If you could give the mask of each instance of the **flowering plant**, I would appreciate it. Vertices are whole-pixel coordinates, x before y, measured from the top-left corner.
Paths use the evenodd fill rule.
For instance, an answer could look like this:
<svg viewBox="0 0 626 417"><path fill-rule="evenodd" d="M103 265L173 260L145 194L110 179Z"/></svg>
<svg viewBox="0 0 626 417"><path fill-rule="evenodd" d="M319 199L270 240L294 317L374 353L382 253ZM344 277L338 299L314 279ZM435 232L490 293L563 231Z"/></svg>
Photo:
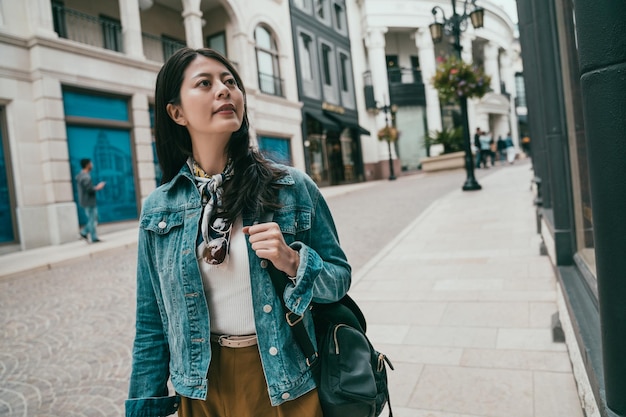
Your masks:
<svg viewBox="0 0 626 417"><path fill-rule="evenodd" d="M393 127L389 126L385 126L385 127L379 130L377 134L379 140L381 141L394 142L398 139L399 135L399 133L397 129Z"/></svg>
<svg viewBox="0 0 626 417"><path fill-rule="evenodd" d="M445 103L453 102L457 101L459 97L464 97L468 98L484 96L490 87L491 77L485 74L483 69L479 67L467 64L453 56L438 59L439 63L435 74L431 82L439 94L440 100Z"/></svg>

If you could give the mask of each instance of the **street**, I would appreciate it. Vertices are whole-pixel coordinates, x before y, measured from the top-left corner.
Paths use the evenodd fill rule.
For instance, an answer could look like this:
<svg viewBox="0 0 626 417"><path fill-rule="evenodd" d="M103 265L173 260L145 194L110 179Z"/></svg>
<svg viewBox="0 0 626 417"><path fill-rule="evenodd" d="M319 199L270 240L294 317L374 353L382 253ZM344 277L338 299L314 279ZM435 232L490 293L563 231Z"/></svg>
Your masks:
<svg viewBox="0 0 626 417"><path fill-rule="evenodd" d="M128 249L115 249L91 258L65 262L48 270L39 270L0 278L0 416L12 417L49 416L122 416L127 391L134 326L135 246ZM380 181L342 193L330 193L328 201L335 218L341 241L355 272L359 270L433 202L451 191L460 189L465 177L465 171L457 170L432 174L415 174L401 177L396 181ZM477 178L499 171L499 169L477 170Z"/></svg>

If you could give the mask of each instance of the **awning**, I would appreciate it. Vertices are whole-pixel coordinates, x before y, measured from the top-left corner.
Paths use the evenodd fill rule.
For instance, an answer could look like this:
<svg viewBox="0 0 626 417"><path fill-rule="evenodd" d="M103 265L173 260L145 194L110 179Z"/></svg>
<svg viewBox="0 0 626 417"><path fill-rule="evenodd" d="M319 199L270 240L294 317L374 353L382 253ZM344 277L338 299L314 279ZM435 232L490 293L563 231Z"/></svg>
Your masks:
<svg viewBox="0 0 626 417"><path fill-rule="evenodd" d="M341 131L341 126L331 119L327 117L321 110L315 110L307 109L305 112L306 115L314 119L319 121L323 128L328 131Z"/></svg>
<svg viewBox="0 0 626 417"><path fill-rule="evenodd" d="M327 112L323 112L323 115L330 119L335 123L343 128L347 128L356 130L362 135L371 135L369 131L358 124L356 120L349 119L344 116L338 114Z"/></svg>

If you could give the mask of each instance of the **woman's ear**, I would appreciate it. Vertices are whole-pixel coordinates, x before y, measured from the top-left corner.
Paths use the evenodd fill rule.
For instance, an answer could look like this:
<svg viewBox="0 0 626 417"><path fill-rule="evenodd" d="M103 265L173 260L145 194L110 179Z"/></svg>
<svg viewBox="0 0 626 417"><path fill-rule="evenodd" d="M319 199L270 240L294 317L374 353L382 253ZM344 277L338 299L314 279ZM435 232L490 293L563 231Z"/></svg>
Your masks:
<svg viewBox="0 0 626 417"><path fill-rule="evenodd" d="M176 123L182 126L186 126L187 122L180 107L180 106L172 104L173 103L168 103L166 107L167 112L171 119Z"/></svg>

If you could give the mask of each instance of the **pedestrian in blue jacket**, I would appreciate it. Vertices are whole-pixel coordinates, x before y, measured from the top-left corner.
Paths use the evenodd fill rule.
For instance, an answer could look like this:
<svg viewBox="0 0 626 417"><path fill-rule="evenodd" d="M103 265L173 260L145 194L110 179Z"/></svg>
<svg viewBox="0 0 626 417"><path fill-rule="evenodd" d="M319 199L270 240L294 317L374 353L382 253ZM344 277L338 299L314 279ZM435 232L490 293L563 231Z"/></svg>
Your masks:
<svg viewBox="0 0 626 417"><path fill-rule="evenodd" d="M339 243L332 216L316 185L303 172L268 161L250 146L245 91L239 75L231 63L215 50L182 48L167 61L158 74L155 95L155 133L157 154L163 173L162 184L145 200L139 223L136 326L129 394L125 416L167 416L177 411L180 417L198 416L277 417L281 416L322 417L313 376L285 318L281 298L292 312L302 316L309 334L315 335L309 305L313 302L335 302L348 292L352 273ZM283 294L276 294L267 270L268 262L291 279ZM273 222L259 222L266 211L273 211ZM168 378L174 391L168 391Z"/></svg>

